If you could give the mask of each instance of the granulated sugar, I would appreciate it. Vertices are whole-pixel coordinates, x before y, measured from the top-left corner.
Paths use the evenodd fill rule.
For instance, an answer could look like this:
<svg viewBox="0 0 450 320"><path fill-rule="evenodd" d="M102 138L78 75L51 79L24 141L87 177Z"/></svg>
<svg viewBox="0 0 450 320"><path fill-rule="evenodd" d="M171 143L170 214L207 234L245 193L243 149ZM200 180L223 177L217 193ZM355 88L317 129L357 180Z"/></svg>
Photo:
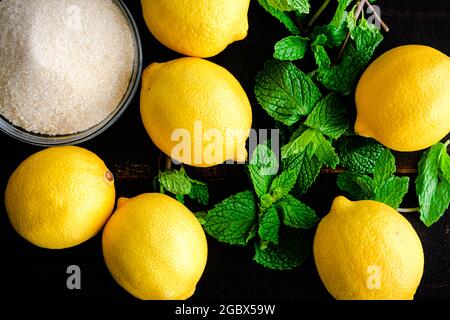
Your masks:
<svg viewBox="0 0 450 320"><path fill-rule="evenodd" d="M112 0L0 0L0 114L16 125L31 132L49 135L61 135L74 133L86 130L98 124L114 111L127 91L131 77L135 54L131 29L121 11Z"/></svg>

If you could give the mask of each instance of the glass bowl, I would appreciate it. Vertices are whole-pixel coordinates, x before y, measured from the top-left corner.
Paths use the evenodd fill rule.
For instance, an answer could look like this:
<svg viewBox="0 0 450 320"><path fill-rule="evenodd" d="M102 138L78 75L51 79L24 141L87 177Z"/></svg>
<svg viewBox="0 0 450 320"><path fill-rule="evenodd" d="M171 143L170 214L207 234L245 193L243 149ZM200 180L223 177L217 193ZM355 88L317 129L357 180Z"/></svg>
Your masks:
<svg viewBox="0 0 450 320"><path fill-rule="evenodd" d="M124 15L128 23L132 33L135 50L135 57L133 67L132 74L128 88L121 101L114 111L105 119L93 127L87 130L73 134L52 136L33 133L14 125L5 118L0 115L0 130L12 137L23 142L39 146L44 146L48 147L52 146L73 145L81 143L91 139L97 136L106 130L115 123L124 112L131 102L135 95L139 86L142 72L143 61L142 46L138 28L134 19L129 10L121 0L112 0L117 5Z"/></svg>

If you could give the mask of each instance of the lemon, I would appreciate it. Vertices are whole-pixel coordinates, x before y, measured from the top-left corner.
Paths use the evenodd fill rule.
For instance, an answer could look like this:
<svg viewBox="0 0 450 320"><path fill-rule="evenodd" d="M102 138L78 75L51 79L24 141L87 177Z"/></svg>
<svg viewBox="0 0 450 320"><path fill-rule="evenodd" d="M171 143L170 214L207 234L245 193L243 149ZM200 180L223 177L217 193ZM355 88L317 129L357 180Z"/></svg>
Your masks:
<svg viewBox="0 0 450 320"><path fill-rule="evenodd" d="M53 147L34 154L21 163L11 176L7 185L5 196L6 211L13 227L23 238L40 247L52 249L61 249L75 246L91 238L99 232L113 211L115 200L115 192L113 176L100 158L90 151L77 147Z"/></svg>
<svg viewBox="0 0 450 320"><path fill-rule="evenodd" d="M147 25L152 34L164 45L173 50L185 55L199 57L212 57L223 51L232 42L244 39L247 35L248 29L248 12L250 0L206 0L202 1L182 0L141 0L143 13Z"/></svg>
<svg viewBox="0 0 450 320"><path fill-rule="evenodd" d="M148 300L179 300L189 298L193 293L206 265L207 255L207 244L205 235L200 224L192 213L183 205L169 196L155 193L141 195L131 199L120 199L117 210L112 216L105 227L103 234L103 252L106 264L112 275L121 286L137 298Z"/></svg>
<svg viewBox="0 0 450 320"><path fill-rule="evenodd" d="M164 63L153 63L143 73L141 97L141 114L144 125L149 135L158 148L175 160L192 166L207 167L222 163L227 160L245 161L247 154L245 147L245 143L249 135L252 122L252 111L247 95L235 77L225 69L209 61L198 58L183 58Z"/></svg>
<svg viewBox="0 0 450 320"><path fill-rule="evenodd" d="M368 200L353 202L341 196L334 200L330 213L319 223L315 236L313 248L315 261L320 277L328 291L337 299L378 300L386 299L401 300L412 300L423 274L424 260L423 249L419 238L409 222L400 214L390 207L382 203Z"/></svg>
<svg viewBox="0 0 450 320"><path fill-rule="evenodd" d="M373 62L363 74L357 87L356 94L357 116L355 131L362 136L374 138L387 147L399 151L415 151L427 148L436 143L447 135L450 130L450 91L448 87L450 80L450 57L428 46L416 45L407 45L395 48L385 53Z"/></svg>

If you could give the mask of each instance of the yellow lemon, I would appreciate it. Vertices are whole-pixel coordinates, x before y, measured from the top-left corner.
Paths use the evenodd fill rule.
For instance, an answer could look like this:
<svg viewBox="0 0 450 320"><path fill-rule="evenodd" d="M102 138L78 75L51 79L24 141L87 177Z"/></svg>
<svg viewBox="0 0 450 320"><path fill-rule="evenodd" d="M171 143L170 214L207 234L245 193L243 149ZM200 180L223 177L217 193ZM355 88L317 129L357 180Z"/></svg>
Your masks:
<svg viewBox="0 0 450 320"><path fill-rule="evenodd" d="M385 53L373 62L363 74L357 87L356 94L357 116L355 131L362 136L374 138L387 147L399 151L415 151L427 148L436 143L447 135L450 130L450 91L448 85L450 81L450 57L430 47L418 45L407 45L395 48Z"/></svg>
<svg viewBox="0 0 450 320"><path fill-rule="evenodd" d="M117 210L112 216L105 227L103 234L103 253L107 266L115 280L125 289L137 298L149 300L174 300L187 299L194 293L196 286L205 268L207 257L207 244L204 231L194 215L183 205L169 196L154 193L141 195L131 199L120 199Z"/></svg>
<svg viewBox="0 0 450 320"><path fill-rule="evenodd" d="M38 152L23 161L10 177L6 190L5 196L6 210L12 225L19 234L32 243L43 248L56 249L61 249L75 246L89 239L98 233L106 222L113 211L115 200L115 192L113 176L100 158L93 153L85 149L77 147L55 147Z"/></svg>
<svg viewBox="0 0 450 320"><path fill-rule="evenodd" d="M424 261L423 249L419 238L410 223L400 214L389 206L379 202L367 200L353 202L341 196L334 200L330 213L319 223L315 236L313 248L315 261L320 277L328 291L335 299L376 300L392 299L397 300L409 300L413 298L423 273Z"/></svg>
<svg viewBox="0 0 450 320"><path fill-rule="evenodd" d="M153 63L143 73L141 97L141 114L144 125L149 135L158 148L175 160L192 166L205 167L216 165L228 160L245 161L247 154L245 147L245 143L249 135L252 122L252 111L247 95L235 77L225 69L209 61L198 58L183 58L164 63Z"/></svg>
<svg viewBox="0 0 450 320"><path fill-rule="evenodd" d="M205 58L214 56L221 52L231 43L245 38L248 31L248 12L250 0L205 0L201 1L185 0L141 0L144 18L149 29L154 36L164 45L173 50L185 55Z"/></svg>

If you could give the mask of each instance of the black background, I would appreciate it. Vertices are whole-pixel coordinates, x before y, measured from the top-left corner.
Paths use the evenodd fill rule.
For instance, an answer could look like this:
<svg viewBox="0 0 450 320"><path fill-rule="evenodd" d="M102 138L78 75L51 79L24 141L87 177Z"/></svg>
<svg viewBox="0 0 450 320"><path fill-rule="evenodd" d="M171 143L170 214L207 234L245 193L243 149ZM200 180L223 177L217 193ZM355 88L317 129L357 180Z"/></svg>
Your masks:
<svg viewBox="0 0 450 320"><path fill-rule="evenodd" d="M103 261L100 235L75 248L59 251L40 249L20 238L11 228L2 203L0 211L0 298L112 299L134 299L119 287L111 277ZM301 267L291 271L273 271L265 269L252 262L253 252L252 248L230 247L208 238L209 251L208 264L192 300L255 299L291 300L298 299L332 299L323 286L317 274L312 257ZM81 146L97 153L114 172L121 168L133 165L149 165L149 173L139 179L123 179L116 181L117 195L129 197L152 191L150 176L157 171L159 153L145 133L139 115L138 93L129 108L119 121L105 133ZM397 0L376 2L381 6L383 20L391 27L376 55L398 45L407 44L426 44L449 54L450 1ZM272 56L274 43L289 34L253 0L249 14L250 32L245 40L231 45L222 53L211 60L225 67L235 75L246 90L252 102L255 116L254 127L260 128L270 127L270 122L255 101L253 93L254 79L264 62ZM426 228L414 213L407 216L420 236L425 250L425 273L416 295L416 299L448 299L450 295L450 216L448 212L441 220L430 228ZM3 194L9 176L22 160L41 149L18 142L0 133L0 194ZM149 32L143 20L139 0L124 0L137 22L140 29L144 50L144 67L153 62L167 61L180 56L157 42ZM210 183L213 203L247 186L240 167L233 171L237 173L223 176L220 168L211 174L205 174L196 169L192 172ZM303 201L318 209L319 215L325 216L333 198L338 194L335 185L335 175L322 175ZM71 264L80 265L82 272L82 290L69 291L66 287L66 268ZM414 196L410 195L406 206L417 206ZM314 67L307 61L301 67L306 69ZM333 13L331 4L325 16ZM313 8L320 2L312 0Z"/></svg>

